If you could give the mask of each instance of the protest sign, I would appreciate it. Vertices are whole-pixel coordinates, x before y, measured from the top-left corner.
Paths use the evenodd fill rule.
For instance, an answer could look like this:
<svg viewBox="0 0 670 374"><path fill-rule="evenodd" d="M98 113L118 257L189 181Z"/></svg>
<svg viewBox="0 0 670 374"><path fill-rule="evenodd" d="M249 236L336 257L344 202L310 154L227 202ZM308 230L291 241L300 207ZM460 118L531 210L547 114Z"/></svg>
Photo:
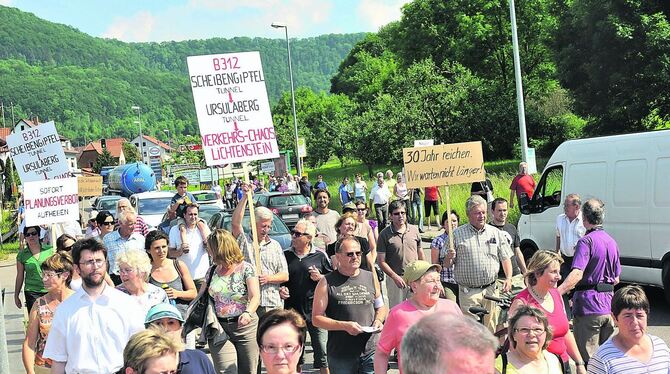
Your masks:
<svg viewBox="0 0 670 374"><path fill-rule="evenodd" d="M78 189L78 195L82 197L91 196L102 196L102 176L81 176L77 177Z"/></svg>
<svg viewBox="0 0 670 374"><path fill-rule="evenodd" d="M29 182L24 183L24 195L25 217L26 226L30 226L75 221L79 219L78 189L77 178L63 178L59 179Z"/></svg>
<svg viewBox="0 0 670 374"><path fill-rule="evenodd" d="M275 163L272 161L267 161L269 162L265 162L261 163L261 171L264 173L269 174L275 171Z"/></svg>
<svg viewBox="0 0 670 374"><path fill-rule="evenodd" d="M406 179L408 188L415 188L433 186L461 184L484 180L485 176L483 165L483 156L481 142L458 143L442 145L411 148L403 148L403 157Z"/></svg>
<svg viewBox="0 0 670 374"><path fill-rule="evenodd" d="M23 183L35 181L39 181L51 179L66 178L71 176L65 155L54 122L48 122L7 136L7 144L9 149L9 153L16 167L20 178Z"/></svg>
<svg viewBox="0 0 670 374"><path fill-rule="evenodd" d="M297 142L298 144L298 156L302 158L307 157L306 145L306 141L305 138L301 137L299 137Z"/></svg>
<svg viewBox="0 0 670 374"><path fill-rule="evenodd" d="M432 139L424 139L420 140L414 140L414 147L418 147L433 146L434 144L434 140Z"/></svg>
<svg viewBox="0 0 670 374"><path fill-rule="evenodd" d="M259 52L232 53L198 56L191 56L187 58L190 80L206 163L210 166L249 161L260 159L277 158L279 154Z"/></svg>

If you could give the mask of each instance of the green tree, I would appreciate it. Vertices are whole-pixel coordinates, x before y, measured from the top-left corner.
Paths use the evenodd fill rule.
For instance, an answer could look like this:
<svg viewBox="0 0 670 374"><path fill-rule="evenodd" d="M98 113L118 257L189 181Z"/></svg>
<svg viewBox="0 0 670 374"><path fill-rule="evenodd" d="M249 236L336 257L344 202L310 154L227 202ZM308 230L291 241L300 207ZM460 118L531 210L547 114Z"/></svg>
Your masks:
<svg viewBox="0 0 670 374"><path fill-rule="evenodd" d="M132 163L137 162L141 160L141 156L137 147L133 144L129 142L124 142L122 148L123 148L123 152L126 160L126 163Z"/></svg>
<svg viewBox="0 0 670 374"><path fill-rule="evenodd" d="M109 151L105 148L102 153L97 157L96 161L93 166L93 170L94 172L99 174L103 166L113 166L117 165L117 163Z"/></svg>

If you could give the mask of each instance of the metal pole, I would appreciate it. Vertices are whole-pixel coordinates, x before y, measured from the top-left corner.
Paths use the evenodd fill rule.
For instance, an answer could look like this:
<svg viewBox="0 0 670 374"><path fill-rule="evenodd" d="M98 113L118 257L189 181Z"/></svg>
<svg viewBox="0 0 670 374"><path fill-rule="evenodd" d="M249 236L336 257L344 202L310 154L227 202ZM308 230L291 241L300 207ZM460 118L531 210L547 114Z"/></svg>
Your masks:
<svg viewBox="0 0 670 374"><path fill-rule="evenodd" d="M6 126L5 119L4 102L0 102L0 107L2 110L2 123L4 129Z"/></svg>
<svg viewBox="0 0 670 374"><path fill-rule="evenodd" d="M139 126L139 135L140 139L139 140L140 156L140 160L143 164L144 163L143 144L142 124L141 121L141 107L137 106L133 106L130 108L138 111L138 122L137 122Z"/></svg>
<svg viewBox="0 0 670 374"><path fill-rule="evenodd" d="M298 135L297 120L295 102L294 84L293 79L291 58L288 31L288 27L284 25L286 39L288 59L289 72L291 93L292 105L292 110L294 126L295 138L296 162L297 172L300 177L302 174L302 168L301 161L299 156L298 143Z"/></svg>
<svg viewBox="0 0 670 374"><path fill-rule="evenodd" d="M527 142L524 102L521 73L518 41L516 23L516 18L514 0L509 0L513 48L513 54L515 78L516 86L517 104L519 121L520 139L522 158L523 161L527 161L527 151L528 147Z"/></svg>

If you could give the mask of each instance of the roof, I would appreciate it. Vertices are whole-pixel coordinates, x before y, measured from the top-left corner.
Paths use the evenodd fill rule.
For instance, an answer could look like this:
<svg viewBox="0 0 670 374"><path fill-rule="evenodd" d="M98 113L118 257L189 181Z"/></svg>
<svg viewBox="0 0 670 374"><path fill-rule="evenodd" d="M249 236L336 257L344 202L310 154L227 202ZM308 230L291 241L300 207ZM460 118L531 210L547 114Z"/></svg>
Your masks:
<svg viewBox="0 0 670 374"><path fill-rule="evenodd" d="M106 148L114 158L119 158L121 154L123 144L127 141L123 138L113 138L111 139L106 139ZM100 141L93 141L86 145L86 146L82 151L82 153L88 151L94 151L99 154L102 154L102 149Z"/></svg>
<svg viewBox="0 0 670 374"><path fill-rule="evenodd" d="M6 140L6 137L11 134L12 128L0 128L0 139L5 140Z"/></svg>
<svg viewBox="0 0 670 374"><path fill-rule="evenodd" d="M171 150L170 146L163 142L151 136L147 135L143 135L143 138L151 142L160 146L160 147L165 149L169 151L170 150Z"/></svg>

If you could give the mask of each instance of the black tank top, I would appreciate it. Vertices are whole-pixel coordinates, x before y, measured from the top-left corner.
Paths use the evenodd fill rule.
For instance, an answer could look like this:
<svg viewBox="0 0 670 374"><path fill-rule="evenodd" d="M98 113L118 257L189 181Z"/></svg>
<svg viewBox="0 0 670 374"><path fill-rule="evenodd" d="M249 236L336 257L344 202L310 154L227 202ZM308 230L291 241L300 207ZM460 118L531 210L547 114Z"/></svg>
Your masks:
<svg viewBox="0 0 670 374"><path fill-rule="evenodd" d="M374 306L375 290L372 272L361 269L357 276L348 277L343 275L337 270L325 276L328 284L328 305L325 314L330 318L341 321L354 321L363 326L370 326L374 323L375 311ZM354 337L345 331L328 331L327 355L332 357L353 358L368 354L374 351L380 334L362 333Z"/></svg>
<svg viewBox="0 0 670 374"><path fill-rule="evenodd" d="M171 281L167 282L160 282L156 280L150 275L148 282L158 287L163 288L164 283L168 287L172 288L179 291L184 291L182 276L181 272L178 265L178 260L174 259L173 264L177 272L178 276ZM184 318L190 302L188 301L177 298L175 300L177 308L181 313Z"/></svg>

